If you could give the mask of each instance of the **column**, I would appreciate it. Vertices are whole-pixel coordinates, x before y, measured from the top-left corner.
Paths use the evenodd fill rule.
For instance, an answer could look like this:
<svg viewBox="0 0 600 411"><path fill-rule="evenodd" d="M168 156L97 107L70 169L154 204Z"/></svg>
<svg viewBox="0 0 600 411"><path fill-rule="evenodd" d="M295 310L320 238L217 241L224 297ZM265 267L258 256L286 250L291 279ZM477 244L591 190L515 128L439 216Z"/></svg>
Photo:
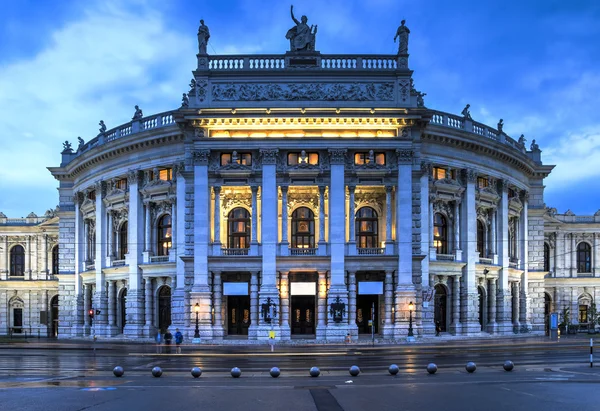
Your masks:
<svg viewBox="0 0 600 411"><path fill-rule="evenodd" d="M43 238L43 243L42 247L43 253L43 274L45 279L48 279L49 270L48 261L48 235L44 233Z"/></svg>
<svg viewBox="0 0 600 411"><path fill-rule="evenodd" d="M477 178L476 170L470 169L463 170L464 183L466 183L466 189L464 193L464 199L461 205L461 243L464 247L462 261L468 263L462 268L461 291L461 314L462 330L463 334L476 333L481 333L481 325L479 322L479 299L477 290L476 275L476 265L479 259L479 254L477 251L477 222L475 190L475 185Z"/></svg>
<svg viewBox="0 0 600 411"><path fill-rule="evenodd" d="M254 271L251 272L250 291L250 318L251 320L249 328L249 338L257 338L258 316L258 272Z"/></svg>
<svg viewBox="0 0 600 411"><path fill-rule="evenodd" d="M326 248L325 229L325 204L324 195L326 187L323 185L318 186L319 192L319 240L318 242L320 247ZM321 255L326 255L325 253ZM287 210L286 215L287 217ZM286 226L287 229L287 223Z"/></svg>
<svg viewBox="0 0 600 411"><path fill-rule="evenodd" d="M496 278L491 278L489 281L488 306L489 313L488 320L487 331L490 333L494 333L497 331L496 314L496 291L497 287L496 282Z"/></svg>
<svg viewBox="0 0 600 411"><path fill-rule="evenodd" d="M388 185L385 187L386 191L386 226L385 249L385 255L394 255L394 241L392 237L392 229L393 221L392 217L393 209L392 199L393 187L392 185Z"/></svg>
<svg viewBox="0 0 600 411"><path fill-rule="evenodd" d="M190 292L186 288L185 276L187 264L183 257L189 257L193 252L193 239L192 230L186 229L190 222L185 220L192 217L187 214L193 196L193 185L189 183L193 180L193 168L189 164L187 168L177 165L173 168L176 181L174 204L174 209L176 213L172 216L173 248L169 254L174 256L176 275L171 298L172 314L171 312L172 326L179 327L183 333L193 337L191 322L192 316L196 319L190 304ZM154 328L153 311L154 304L151 295L150 302L151 312L146 311L146 322L144 333L151 338L155 337L156 329ZM147 281L152 285L152 280L148 277ZM145 305L148 307L148 300Z"/></svg>
<svg viewBox="0 0 600 411"><path fill-rule="evenodd" d="M576 255L575 238L575 234L571 232L570 237L570 276L573 277L577 277L577 262Z"/></svg>
<svg viewBox="0 0 600 411"><path fill-rule="evenodd" d="M494 257L497 253L497 248L496 227L496 209L492 209L491 214L491 240L490 238L491 246L491 252Z"/></svg>
<svg viewBox="0 0 600 411"><path fill-rule="evenodd" d="M346 226L345 175L344 170L346 155L346 149L330 149L330 175L329 198L329 245L331 253L330 284L327 303L328 307L338 299L346 304L348 303L348 291L345 281L345 260ZM349 330L347 319L336 324L331 318L327 325L327 340L334 341L344 341ZM349 222L353 226L353 217Z"/></svg>
<svg viewBox="0 0 600 411"><path fill-rule="evenodd" d="M384 294L385 316L383 330L383 334L382 332L384 338L393 338L394 329L392 319L393 293L393 271L387 270L385 273Z"/></svg>
<svg viewBox="0 0 600 411"><path fill-rule="evenodd" d="M358 328L356 322L356 313L357 291L357 287L355 271L348 271L349 295L348 313L349 323L349 327L351 335L354 339L358 339Z"/></svg>
<svg viewBox="0 0 600 411"><path fill-rule="evenodd" d="M596 277L597 258L598 238L597 233L593 233L593 244L592 253L593 251L592 258L592 277Z"/></svg>
<svg viewBox="0 0 600 411"><path fill-rule="evenodd" d="M460 334L462 330L462 325L460 321L460 291L461 287L460 280L460 276L453 276L452 301L452 322L450 326L450 331L454 334Z"/></svg>
<svg viewBox="0 0 600 411"><path fill-rule="evenodd" d="M326 320L327 312L326 308L327 300L327 277L326 279L327 271L318 271L317 298L317 306L318 310L317 319L317 340L323 340L326 336Z"/></svg>
<svg viewBox="0 0 600 411"><path fill-rule="evenodd" d="M84 258L83 265L83 271L87 271L86 267L84 266L88 264L90 258L89 241L89 236L90 224L88 219L84 219L84 238L82 242L83 246L83 252Z"/></svg>
<svg viewBox="0 0 600 411"><path fill-rule="evenodd" d="M113 240L115 236L114 237L113 234L113 215L112 211L108 211L108 221L107 244L107 255L109 258L108 262L111 258L116 256L113 253ZM118 251L119 250L119 246L117 244L116 250ZM117 241L118 241L119 235L116 236Z"/></svg>
<svg viewBox="0 0 600 411"><path fill-rule="evenodd" d="M95 260L96 282L95 280L96 289L94 297L94 305L95 309L100 310L100 313L94 316L94 328L97 335L105 335L108 331L108 305L107 286L103 269L105 265L106 247L107 238L106 211L104 200L106 193L106 183L102 181L97 181L95 185L96 203L95 214L96 218L95 231L96 229L95 244Z"/></svg>
<svg viewBox="0 0 600 411"><path fill-rule="evenodd" d="M290 302L289 295L290 291L289 276L289 271L281 271L280 273L281 277L280 284L281 311L281 338L286 340L290 338L290 334L291 334L289 317L290 313Z"/></svg>
<svg viewBox="0 0 600 411"><path fill-rule="evenodd" d="M459 204L460 206L460 201L456 200L455 202L454 200L454 214L455 218L454 219L455 248L456 252L461 250L460 238L460 209ZM468 248L468 243L467 246Z"/></svg>
<svg viewBox="0 0 600 411"><path fill-rule="evenodd" d="M213 308L214 312L214 339L222 339L224 334L224 330L222 318L222 290L221 271L214 271L213 291L214 299L214 304Z"/></svg>
<svg viewBox="0 0 600 411"><path fill-rule="evenodd" d="M144 231L145 243L144 252L152 252L151 243L151 203L147 202L145 205L145 212ZM128 227L128 231L129 229L132 227Z"/></svg>
<svg viewBox="0 0 600 411"><path fill-rule="evenodd" d="M208 164L210 157L210 150L199 150L192 153L194 165L193 170L194 220L193 242L194 268L194 280L190 296L190 302L187 311L191 313L191 307L198 303L200 307L199 318L200 338L212 338L211 309L211 295L208 274L209 270L208 263L208 258L210 239L210 189L208 177Z"/></svg>
<svg viewBox="0 0 600 411"><path fill-rule="evenodd" d="M154 335L153 306L153 293L152 278L146 278L144 282L145 300L145 330L144 334L150 336Z"/></svg>
<svg viewBox="0 0 600 411"><path fill-rule="evenodd" d="M91 320L89 314L88 316L88 311L91 307L91 288L89 284L84 284L83 289L83 294L84 302L83 306L84 316L84 323L85 329L84 334L90 334Z"/></svg>
<svg viewBox="0 0 600 411"><path fill-rule="evenodd" d="M519 327L519 299L520 293L519 288L519 284L518 282L514 282L512 283L513 287L513 311L512 315L513 321L513 326L515 326Z"/></svg>
<svg viewBox="0 0 600 411"><path fill-rule="evenodd" d="M26 239L27 237L27 243L25 253L24 270L25 278L30 280L32 279L31 272L32 274L31 255L32 245L31 236L27 234Z"/></svg>
<svg viewBox="0 0 600 411"><path fill-rule="evenodd" d="M47 289L42 291L41 298L41 311L45 312L46 314L47 321L45 325L44 324L40 324L40 329L44 325L44 329L40 331L41 335L44 335L48 336L49 334L49 329L51 329L52 324L50 321L51 319L48 307L49 300L48 295L49 294Z"/></svg>
<svg viewBox="0 0 600 411"><path fill-rule="evenodd" d="M116 310L116 281L108 281L108 321L109 329L108 334L112 336L114 331L116 334L116 318L115 314Z"/></svg>
<svg viewBox="0 0 600 411"><path fill-rule="evenodd" d="M213 243L220 245L221 241L220 228L221 213L220 206L220 197L221 187L216 185L213 188L215 196L214 203L214 234Z"/></svg>
<svg viewBox="0 0 600 411"><path fill-rule="evenodd" d="M349 197L349 238L348 240L350 249L353 254L356 253L355 246L356 239L355 228L355 193L356 185L348 185Z"/></svg>
<svg viewBox="0 0 600 411"><path fill-rule="evenodd" d="M282 219L281 223L282 229L281 235L282 243L285 247L288 247L288 197L287 199L288 191L288 186L282 184L281 188L282 196ZM320 236L319 243L324 235L320 231ZM320 212L320 214L320 220L322 217ZM254 202L253 207L254 209ZM254 199L254 193L253 196ZM320 227L321 230L321 224Z"/></svg>
<svg viewBox="0 0 600 411"><path fill-rule="evenodd" d="M172 238L171 237L172 247L169 253L169 261L174 262L176 261L177 253L177 227L178 223L177 212L177 198L171 198L171 220L172 228L171 232Z"/></svg>
<svg viewBox="0 0 600 411"><path fill-rule="evenodd" d="M521 268L523 272L521 276L521 284L519 297L519 320L521 325L529 326L529 311L528 296L529 292L528 288L529 252L529 245L528 241L529 237L528 229L529 225L528 216L528 207L529 193L526 191L522 191L522 198L523 208L521 212L521 217L520 236L521 240L520 245L521 252L520 257Z"/></svg>
<svg viewBox="0 0 600 411"><path fill-rule="evenodd" d="M79 192L75 192L73 198L75 209L74 222L75 226L74 245L74 296L75 300L72 307L75 311L75 315L73 319L73 324L70 333L75 336L82 336L86 333L84 324L86 315L84 301L84 292L82 280L80 273L83 269L84 251L86 242L83 233L84 229L83 219L80 210L80 205L83 200L83 195ZM65 318L59 310L59 318ZM60 329L60 321L59 326Z"/></svg>
<svg viewBox="0 0 600 411"><path fill-rule="evenodd" d="M0 280L8 280L8 271L9 269L8 264L9 260L8 255L8 236L0 236L0 245L1 243L0 252Z"/></svg>
<svg viewBox="0 0 600 411"><path fill-rule="evenodd" d="M499 273L497 296L497 312L498 332L501 334L508 334L512 333L512 328L510 312L511 302L511 292L509 286L509 242L508 233L509 229L508 208L508 188L509 184L507 180L498 181L500 200L499 207L497 211L497 234L498 256L498 264L502 267Z"/></svg>

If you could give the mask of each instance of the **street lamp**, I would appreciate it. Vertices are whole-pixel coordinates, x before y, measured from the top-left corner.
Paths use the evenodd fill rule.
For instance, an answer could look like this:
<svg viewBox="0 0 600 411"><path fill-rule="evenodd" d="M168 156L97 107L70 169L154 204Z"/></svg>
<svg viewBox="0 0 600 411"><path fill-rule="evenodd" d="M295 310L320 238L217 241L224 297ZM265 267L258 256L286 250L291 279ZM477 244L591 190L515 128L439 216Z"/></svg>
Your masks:
<svg viewBox="0 0 600 411"><path fill-rule="evenodd" d="M410 301L409 304L408 309L409 307L409 322L408 337L414 337L412 325L412 313L414 309L414 305L412 301Z"/></svg>
<svg viewBox="0 0 600 411"><path fill-rule="evenodd" d="M196 316L196 322L194 338L200 338L199 329L199 315L200 307L199 303L196 303L194 307L194 309Z"/></svg>

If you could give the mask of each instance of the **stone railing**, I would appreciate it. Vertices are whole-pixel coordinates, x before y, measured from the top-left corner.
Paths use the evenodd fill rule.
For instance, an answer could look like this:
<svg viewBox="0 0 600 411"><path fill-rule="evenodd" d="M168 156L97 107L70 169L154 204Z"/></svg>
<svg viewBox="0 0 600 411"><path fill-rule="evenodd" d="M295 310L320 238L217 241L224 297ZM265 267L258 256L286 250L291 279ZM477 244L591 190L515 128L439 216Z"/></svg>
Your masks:
<svg viewBox="0 0 600 411"><path fill-rule="evenodd" d="M290 254L291 256L312 255L316 255L317 253L317 248L290 248Z"/></svg>
<svg viewBox="0 0 600 411"><path fill-rule="evenodd" d="M361 70L382 71L397 70L397 55L366 55L317 55L320 60L320 65L312 69L320 70ZM250 70L256 71L267 70L281 70L291 68L286 65L286 57L282 55L231 55L229 56L209 56L208 69L211 71L227 71Z"/></svg>
<svg viewBox="0 0 600 411"><path fill-rule="evenodd" d="M169 261L169 257L168 255L166 256L151 256L150 258L150 262L153 263L158 263L167 262Z"/></svg>
<svg viewBox="0 0 600 411"><path fill-rule="evenodd" d="M455 259L455 255L453 254L436 254L436 260L441 261L454 261Z"/></svg>
<svg viewBox="0 0 600 411"><path fill-rule="evenodd" d="M126 262L126 260L113 260L112 263L112 267L117 267L124 266Z"/></svg>
<svg viewBox="0 0 600 411"><path fill-rule="evenodd" d="M247 256L249 252L249 248L221 248L222 255L225 256Z"/></svg>
<svg viewBox="0 0 600 411"><path fill-rule="evenodd" d="M489 264L489 265L493 264L493 259L491 258L486 258L480 257L479 259L479 263L482 264Z"/></svg>
<svg viewBox="0 0 600 411"><path fill-rule="evenodd" d="M95 268L95 263L86 263L85 266L85 270L87 271L94 270Z"/></svg>
<svg viewBox="0 0 600 411"><path fill-rule="evenodd" d="M360 255L384 255L385 253L385 248L365 248L357 247L357 254Z"/></svg>

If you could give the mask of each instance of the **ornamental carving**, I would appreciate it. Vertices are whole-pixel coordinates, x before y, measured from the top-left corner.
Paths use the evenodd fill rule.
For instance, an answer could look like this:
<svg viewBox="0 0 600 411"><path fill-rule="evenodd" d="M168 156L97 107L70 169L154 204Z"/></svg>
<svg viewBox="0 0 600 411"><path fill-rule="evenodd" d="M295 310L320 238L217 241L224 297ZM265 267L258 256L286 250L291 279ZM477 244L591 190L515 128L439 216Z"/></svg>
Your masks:
<svg viewBox="0 0 600 411"><path fill-rule="evenodd" d="M221 202L222 206L221 209L223 217L226 217L232 209L239 207L246 208L251 210L252 198L252 194L247 192L238 192L234 193L230 193L226 195L221 196Z"/></svg>
<svg viewBox="0 0 600 411"><path fill-rule="evenodd" d="M166 200L160 201L154 203L150 203L151 220L154 221L161 216L165 214L171 215L172 209L172 205L171 201Z"/></svg>
<svg viewBox="0 0 600 411"><path fill-rule="evenodd" d="M398 83L400 98L403 101L401 102L405 102L409 101L410 95L410 80L408 79L403 79L398 82Z"/></svg>
<svg viewBox="0 0 600 411"><path fill-rule="evenodd" d="M196 94L197 98L200 102L204 102L206 98L207 93L208 83L206 80L202 80L196 83Z"/></svg>
<svg viewBox="0 0 600 411"><path fill-rule="evenodd" d="M467 169L463 169L462 172L463 177L466 183L475 183L477 180L477 172L473 169L469 168Z"/></svg>
<svg viewBox="0 0 600 411"><path fill-rule="evenodd" d="M261 160L262 164L272 164L276 165L277 163L277 158L278 150L276 149L262 149L260 150Z"/></svg>
<svg viewBox="0 0 600 411"><path fill-rule="evenodd" d="M118 232L118 231L122 224L128 221L128 209L124 208L123 209L111 211L113 226L112 228L114 232Z"/></svg>
<svg viewBox="0 0 600 411"><path fill-rule="evenodd" d="M381 217L383 207L382 205L386 204L386 197L385 193L369 191L367 192L356 192L355 197L355 207L357 211L360 207L368 206L374 208L378 213Z"/></svg>
<svg viewBox="0 0 600 411"><path fill-rule="evenodd" d="M329 151L330 159L330 163L333 164L345 164L346 160L346 151L348 150L342 149L330 149Z"/></svg>
<svg viewBox="0 0 600 411"><path fill-rule="evenodd" d="M454 217L452 208L448 202L439 200L435 200L433 204L433 212L442 214L448 217L448 219L452 221Z"/></svg>
<svg viewBox="0 0 600 411"><path fill-rule="evenodd" d="M421 170L423 174L429 176L429 180L431 181L433 180L432 171L432 163L427 161L422 161L421 164Z"/></svg>
<svg viewBox="0 0 600 411"><path fill-rule="evenodd" d="M128 171L127 176L128 186L130 186L134 184L138 184L141 182L141 178L140 171L138 170L132 170Z"/></svg>
<svg viewBox="0 0 600 411"><path fill-rule="evenodd" d="M210 150L199 150L197 151L193 151L193 161L194 165L208 165L210 157Z"/></svg>
<svg viewBox="0 0 600 411"><path fill-rule="evenodd" d="M311 209L316 216L320 215L319 214L319 204L318 195L311 193L296 193L298 192L288 194L288 216L291 210L295 210L296 208L301 206L305 206Z"/></svg>
<svg viewBox="0 0 600 411"><path fill-rule="evenodd" d="M212 101L394 101L394 83L363 83L355 82L353 83L293 83L271 84L258 84L238 83L216 84L212 85Z"/></svg>
<svg viewBox="0 0 600 411"><path fill-rule="evenodd" d="M101 181L96 181L94 185L97 197L99 194L101 198L104 198L106 194L106 190L107 186L105 182L100 180Z"/></svg>
<svg viewBox="0 0 600 411"><path fill-rule="evenodd" d="M397 160L398 164L401 164L412 163L412 161L414 153L412 150L404 149L397 149L396 152Z"/></svg>

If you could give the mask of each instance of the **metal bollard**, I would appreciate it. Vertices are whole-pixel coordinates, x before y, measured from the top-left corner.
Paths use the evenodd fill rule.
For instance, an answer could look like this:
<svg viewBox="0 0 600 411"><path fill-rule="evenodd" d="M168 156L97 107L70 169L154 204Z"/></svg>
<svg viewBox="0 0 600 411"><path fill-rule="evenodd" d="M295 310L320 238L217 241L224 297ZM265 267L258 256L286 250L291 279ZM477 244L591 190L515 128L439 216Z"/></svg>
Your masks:
<svg viewBox="0 0 600 411"><path fill-rule="evenodd" d="M428 373L431 374L435 374L437 371L437 365L434 363L430 363L429 365L428 363L427 369L426 367Z"/></svg>
<svg viewBox="0 0 600 411"><path fill-rule="evenodd" d="M358 376L360 372L360 368L358 366L354 365L352 366L351 366L349 370L349 374L354 377Z"/></svg>
<svg viewBox="0 0 600 411"><path fill-rule="evenodd" d="M388 371L391 375L395 375L398 374L399 370L399 367L395 364L393 364L389 366Z"/></svg>
<svg viewBox="0 0 600 411"><path fill-rule="evenodd" d="M156 366L152 369L152 375L157 378L162 376L162 369L160 367Z"/></svg>
<svg viewBox="0 0 600 411"><path fill-rule="evenodd" d="M476 364L473 362L468 362L465 367L465 368L468 373L472 373L476 371Z"/></svg>
<svg viewBox="0 0 600 411"><path fill-rule="evenodd" d="M320 375L320 371L318 367L312 367L309 372L311 377L318 377Z"/></svg>
<svg viewBox="0 0 600 411"><path fill-rule="evenodd" d="M202 372L201 368L197 367L195 367L191 369L191 375L195 378L197 378L201 376Z"/></svg>
<svg viewBox="0 0 600 411"><path fill-rule="evenodd" d="M270 371L270 373L271 377L276 378L280 376L280 371L278 367L272 367Z"/></svg>
<svg viewBox="0 0 600 411"><path fill-rule="evenodd" d="M231 376L234 378L239 378L241 375L242 374L241 371L238 367L233 367L231 371Z"/></svg>
<svg viewBox="0 0 600 411"><path fill-rule="evenodd" d="M508 360L504 362L503 367L505 371L512 371L514 367L514 365L512 361Z"/></svg>
<svg viewBox="0 0 600 411"><path fill-rule="evenodd" d="M113 370L113 374L117 377L122 377L124 374L124 369L120 366L115 366Z"/></svg>

